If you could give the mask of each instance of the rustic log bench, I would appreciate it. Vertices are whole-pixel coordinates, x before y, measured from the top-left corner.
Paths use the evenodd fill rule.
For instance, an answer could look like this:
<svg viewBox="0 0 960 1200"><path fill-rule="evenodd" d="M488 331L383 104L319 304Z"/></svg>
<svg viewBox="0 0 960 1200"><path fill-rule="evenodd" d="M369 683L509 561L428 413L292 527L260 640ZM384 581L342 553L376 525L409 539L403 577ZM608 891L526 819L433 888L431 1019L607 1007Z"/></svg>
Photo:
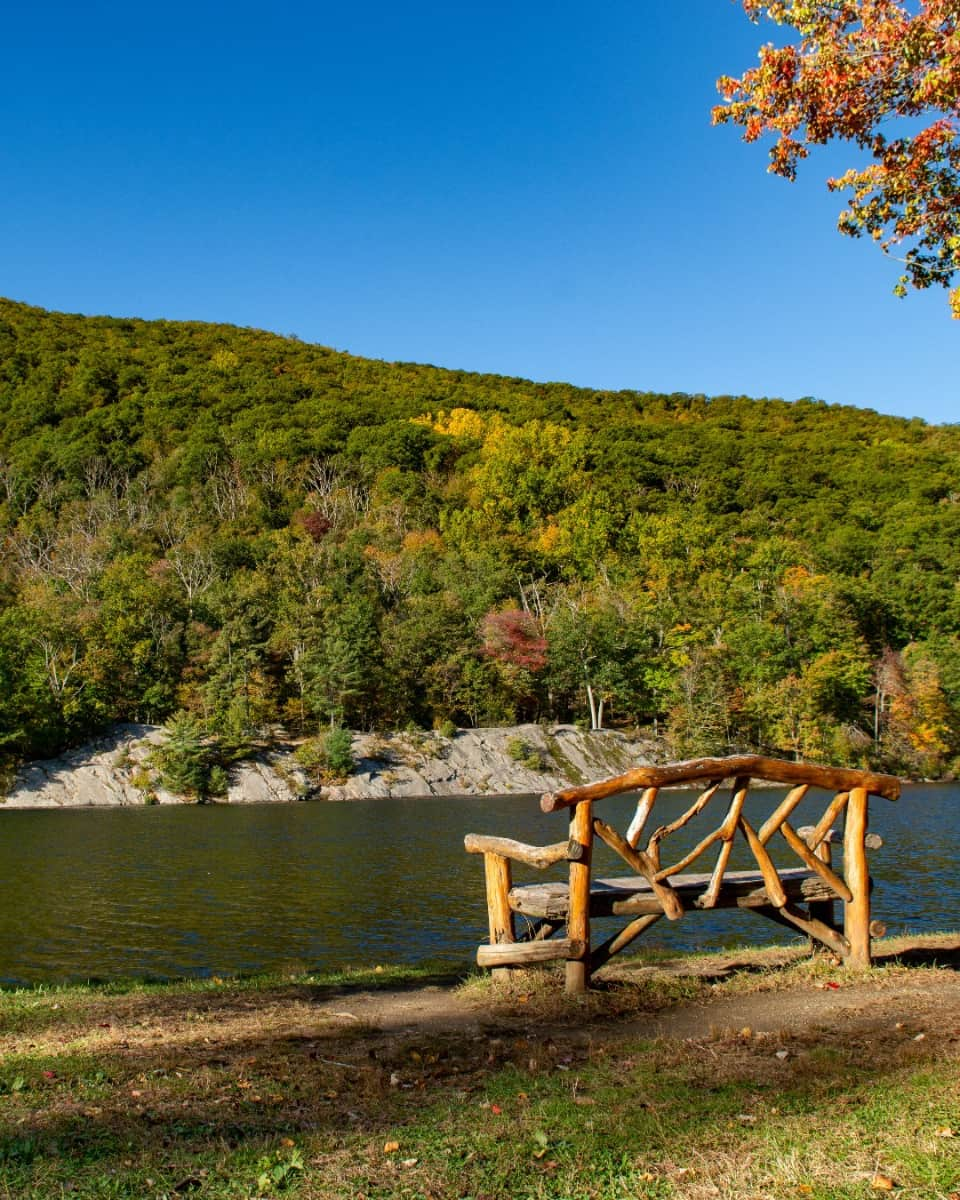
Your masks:
<svg viewBox="0 0 960 1200"><path fill-rule="evenodd" d="M662 917L673 920L698 911L733 907L746 909L804 933L854 967L869 967L871 954L870 882L865 851L881 843L867 832L869 795L897 799L901 782L893 776L743 755L726 758L707 758L654 767L640 767L616 777L543 795L540 807L547 813L570 809L569 840L545 847L528 846L508 838L469 834L465 840L466 851L484 855L490 942L478 949L478 964L497 969L566 959L566 989L573 994L586 990L592 973ZM705 784L695 801L676 819L653 829L643 850L639 840L656 808L661 787ZM594 802L625 792L640 792L635 814L624 836L593 814ZM751 780L790 786L786 797L774 791L770 815L754 829L743 814ZM594 878L590 870L595 836L617 853L634 873L628 877ZM691 851L664 863L664 841L697 818L710 826ZM511 861L541 869L568 862L568 880L512 886ZM794 830L788 819L813 788L827 791L829 799L817 824ZM591 918L629 917L624 929L595 949L591 943ZM800 862L796 867L777 868L766 846L778 833ZM740 837L750 849L756 869L727 870L735 841ZM720 846L712 870L705 874L688 871L715 844ZM842 845L842 869L832 863L832 845ZM724 802L721 819L710 824L709 810ZM834 925L835 904L843 904L842 929ZM844 819L842 838L832 828L841 815ZM526 918L518 935L516 915Z"/></svg>

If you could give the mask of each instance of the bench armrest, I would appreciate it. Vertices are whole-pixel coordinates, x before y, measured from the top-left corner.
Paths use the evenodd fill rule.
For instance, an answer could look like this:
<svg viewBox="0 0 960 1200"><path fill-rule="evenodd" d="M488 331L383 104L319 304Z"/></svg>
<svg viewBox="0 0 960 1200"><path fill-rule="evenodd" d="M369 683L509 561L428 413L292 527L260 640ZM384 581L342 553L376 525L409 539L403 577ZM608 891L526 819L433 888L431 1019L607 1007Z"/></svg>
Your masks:
<svg viewBox="0 0 960 1200"><path fill-rule="evenodd" d="M467 834L464 840L465 849L468 853L481 854L495 854L540 869L544 869L559 862L568 861L581 861L586 849L576 841L558 843L543 847L532 846L512 839L487 835Z"/></svg>

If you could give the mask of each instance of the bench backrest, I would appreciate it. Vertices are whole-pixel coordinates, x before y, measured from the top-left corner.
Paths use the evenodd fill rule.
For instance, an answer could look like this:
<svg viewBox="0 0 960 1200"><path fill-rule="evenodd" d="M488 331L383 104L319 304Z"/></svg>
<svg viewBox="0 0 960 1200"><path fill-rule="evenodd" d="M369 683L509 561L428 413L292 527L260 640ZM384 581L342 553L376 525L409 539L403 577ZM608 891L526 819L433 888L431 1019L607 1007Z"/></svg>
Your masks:
<svg viewBox="0 0 960 1200"><path fill-rule="evenodd" d="M702 907L710 907L721 887L736 836L741 835L752 854L773 905L783 905L786 896L766 844L779 832L804 866L822 876L842 898L848 899L850 888L830 869L830 837L835 821L846 816L847 858L860 859L866 833L866 802L871 793L894 801L900 794L900 781L894 777L862 771L743 755L726 758L696 759L660 767L642 767L606 780L545 795L540 804L545 812L571 807L571 840L587 849L571 867L571 890L577 874L588 870L593 835L598 836L636 872L646 877L664 904L665 915L676 918L682 911L670 886L671 877L689 869L718 842L719 849ZM660 788L702 782L706 787L681 815L667 824L656 826L641 850L640 840L654 813ZM718 823L693 848L674 861L664 864L664 842L708 808L720 808ZM636 789L641 793L635 814L624 836L592 814L593 801ZM756 830L744 816L744 804L752 780L793 785ZM790 824L790 817L813 787L833 793L818 822L800 833ZM733 779L729 795L721 788L725 780ZM857 815L851 821L851 804Z"/></svg>

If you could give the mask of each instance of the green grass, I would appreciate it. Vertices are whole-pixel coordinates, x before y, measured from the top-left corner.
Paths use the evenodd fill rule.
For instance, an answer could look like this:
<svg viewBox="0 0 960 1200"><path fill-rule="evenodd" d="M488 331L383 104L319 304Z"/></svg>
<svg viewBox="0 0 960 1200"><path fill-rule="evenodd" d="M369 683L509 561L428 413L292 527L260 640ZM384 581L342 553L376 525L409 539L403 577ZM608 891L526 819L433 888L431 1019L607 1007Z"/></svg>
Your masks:
<svg viewBox="0 0 960 1200"><path fill-rule="evenodd" d="M472 1022L461 1029L393 1020L387 1030L347 1017L355 993L380 987L384 1006L404 999L391 993L443 979L434 967L320 975L289 973L244 980L23 989L0 994L0 1200L248 1200L252 1197L460 1200L705 1200L709 1197L767 1200L804 1196L833 1200L877 1197L879 1176L894 1181L898 1197L955 1200L960 1191L960 1021L954 989L922 1036L886 1002L894 987L923 996L952 981L952 971L890 964L871 974L858 1009L864 1019L824 1028L710 1033L693 1041L644 1039L635 1032L637 1016L654 1008L780 989L787 997L848 976L821 960L767 971L768 955L737 954L747 967L718 978L714 958L690 958L687 973L629 965L608 988L583 1001L565 999L540 977L522 977L507 989L476 981L448 997Z"/></svg>

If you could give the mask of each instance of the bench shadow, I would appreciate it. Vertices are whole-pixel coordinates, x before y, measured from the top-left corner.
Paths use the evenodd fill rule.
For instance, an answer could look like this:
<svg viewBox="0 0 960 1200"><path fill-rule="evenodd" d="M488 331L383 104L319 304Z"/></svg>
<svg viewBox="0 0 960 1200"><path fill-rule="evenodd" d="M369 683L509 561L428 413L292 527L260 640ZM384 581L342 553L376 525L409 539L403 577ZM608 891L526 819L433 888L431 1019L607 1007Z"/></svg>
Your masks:
<svg viewBox="0 0 960 1200"><path fill-rule="evenodd" d="M937 967L960 971L960 945L953 947L915 947L896 952L882 952L874 955L874 964L879 965L900 965L914 967Z"/></svg>

